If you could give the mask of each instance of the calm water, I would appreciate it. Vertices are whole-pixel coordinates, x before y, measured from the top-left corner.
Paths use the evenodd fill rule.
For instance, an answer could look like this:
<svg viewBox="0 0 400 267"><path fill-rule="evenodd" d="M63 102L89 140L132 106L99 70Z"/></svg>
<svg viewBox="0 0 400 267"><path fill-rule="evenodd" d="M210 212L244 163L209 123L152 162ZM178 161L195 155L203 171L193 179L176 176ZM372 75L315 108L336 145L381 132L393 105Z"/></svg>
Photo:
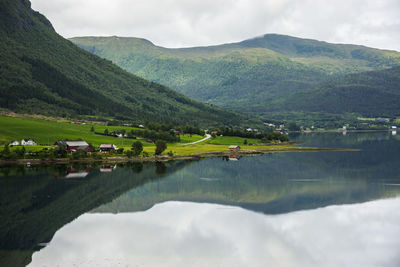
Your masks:
<svg viewBox="0 0 400 267"><path fill-rule="evenodd" d="M281 153L236 159L212 158L199 161L183 161L164 164L128 164L117 166L44 166L27 168L4 166L0 168L0 266L258 266L400 266L400 136L389 133L349 133L347 134L319 134L291 136L309 146L353 148L362 149L356 152L335 152Z"/></svg>

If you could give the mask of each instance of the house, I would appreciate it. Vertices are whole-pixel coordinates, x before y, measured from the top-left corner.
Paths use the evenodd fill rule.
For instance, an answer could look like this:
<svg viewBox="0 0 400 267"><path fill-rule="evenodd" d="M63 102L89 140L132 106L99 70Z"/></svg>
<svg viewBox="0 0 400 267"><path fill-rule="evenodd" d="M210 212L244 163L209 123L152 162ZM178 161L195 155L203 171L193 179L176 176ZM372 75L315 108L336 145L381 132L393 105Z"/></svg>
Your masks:
<svg viewBox="0 0 400 267"><path fill-rule="evenodd" d="M247 128L246 131L248 132L252 132L254 130L251 128Z"/></svg>
<svg viewBox="0 0 400 267"><path fill-rule="evenodd" d="M137 127L141 128L144 128L144 125L140 125Z"/></svg>
<svg viewBox="0 0 400 267"><path fill-rule="evenodd" d="M240 146L238 145L231 145L230 147L229 145L229 150L232 151L240 151Z"/></svg>
<svg viewBox="0 0 400 267"><path fill-rule="evenodd" d="M64 146L69 153L77 151L81 151L92 152L91 148L90 148L88 143L85 141L58 141L53 145L56 147L61 145Z"/></svg>
<svg viewBox="0 0 400 267"><path fill-rule="evenodd" d="M217 131L213 131L212 130L211 135L216 136L217 135Z"/></svg>
<svg viewBox="0 0 400 267"><path fill-rule="evenodd" d="M391 126L391 130L392 129L396 130L397 128L397 126Z"/></svg>
<svg viewBox="0 0 400 267"><path fill-rule="evenodd" d="M10 142L9 146L19 146L20 144L18 141L14 140Z"/></svg>
<svg viewBox="0 0 400 267"><path fill-rule="evenodd" d="M110 153L112 151L116 151L118 148L113 144L101 144L100 147L100 152L105 153Z"/></svg>
<svg viewBox="0 0 400 267"><path fill-rule="evenodd" d="M32 139L24 139L21 141L21 145L24 146L35 146L37 145L35 141Z"/></svg>

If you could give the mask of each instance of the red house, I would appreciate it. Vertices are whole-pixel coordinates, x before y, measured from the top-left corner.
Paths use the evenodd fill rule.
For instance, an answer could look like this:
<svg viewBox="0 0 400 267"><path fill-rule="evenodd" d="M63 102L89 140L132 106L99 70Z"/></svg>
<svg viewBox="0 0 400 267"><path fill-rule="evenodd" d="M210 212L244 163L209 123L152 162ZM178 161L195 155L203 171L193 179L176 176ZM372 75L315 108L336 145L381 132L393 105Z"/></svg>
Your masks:
<svg viewBox="0 0 400 267"><path fill-rule="evenodd" d="M81 151L92 152L91 148L90 148L88 143L85 141L57 141L54 145L55 147L58 146L62 145L65 146L66 150L70 153L77 151Z"/></svg>
<svg viewBox="0 0 400 267"><path fill-rule="evenodd" d="M240 150L240 146L238 145L231 145L230 147L229 145L229 150L232 151L239 151Z"/></svg>

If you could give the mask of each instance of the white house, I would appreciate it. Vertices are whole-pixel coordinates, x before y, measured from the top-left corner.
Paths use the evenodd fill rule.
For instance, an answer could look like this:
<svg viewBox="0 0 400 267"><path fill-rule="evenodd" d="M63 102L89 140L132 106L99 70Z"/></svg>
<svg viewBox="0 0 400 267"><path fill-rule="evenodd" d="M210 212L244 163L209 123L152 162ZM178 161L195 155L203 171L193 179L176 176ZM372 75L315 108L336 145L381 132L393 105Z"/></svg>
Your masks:
<svg viewBox="0 0 400 267"><path fill-rule="evenodd" d="M19 146L20 144L18 141L14 140L10 142L9 146Z"/></svg>
<svg viewBox="0 0 400 267"><path fill-rule="evenodd" d="M118 149L117 146L116 146L113 144L101 144L99 150L100 148L100 152L104 153L108 153L112 151L116 151Z"/></svg>
<svg viewBox="0 0 400 267"><path fill-rule="evenodd" d="M24 139L21 141L21 145L24 146L35 146L37 145L35 141L32 139Z"/></svg>

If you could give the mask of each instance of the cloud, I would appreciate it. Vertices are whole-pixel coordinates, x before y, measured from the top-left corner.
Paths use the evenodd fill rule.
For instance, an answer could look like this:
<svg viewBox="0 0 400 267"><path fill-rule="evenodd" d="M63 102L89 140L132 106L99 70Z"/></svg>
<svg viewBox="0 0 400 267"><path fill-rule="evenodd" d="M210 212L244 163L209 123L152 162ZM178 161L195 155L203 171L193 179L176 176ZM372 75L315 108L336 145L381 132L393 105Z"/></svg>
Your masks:
<svg viewBox="0 0 400 267"><path fill-rule="evenodd" d="M32 7L42 13L50 19L58 32L65 37L84 36L111 36L111 35L140 37L148 39L161 46L172 47L211 45L239 41L268 33L278 33L339 43L347 43L362 44L373 47L400 50L400 2L396 0L329 0L325 1L303 0L168 0L161 1L155 0L51 0L32 0Z"/></svg>

